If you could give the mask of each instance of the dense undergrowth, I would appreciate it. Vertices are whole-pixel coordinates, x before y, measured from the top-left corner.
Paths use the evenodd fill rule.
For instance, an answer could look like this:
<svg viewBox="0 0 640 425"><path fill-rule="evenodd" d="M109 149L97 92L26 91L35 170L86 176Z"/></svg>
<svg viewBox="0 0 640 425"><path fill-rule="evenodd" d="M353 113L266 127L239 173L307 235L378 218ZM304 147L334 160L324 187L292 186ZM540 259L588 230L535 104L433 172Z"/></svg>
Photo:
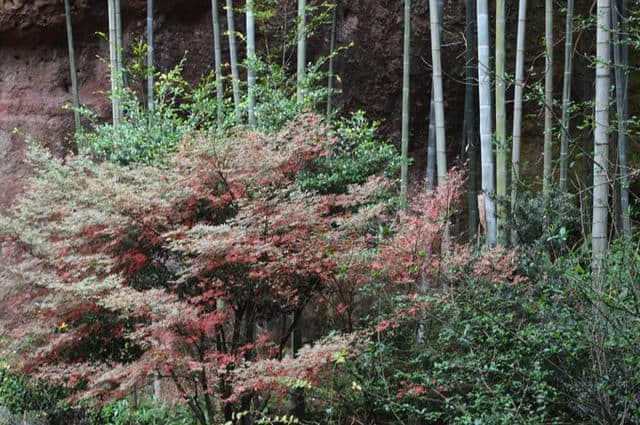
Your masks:
<svg viewBox="0 0 640 425"><path fill-rule="evenodd" d="M308 111L323 94L308 84L309 102L299 106L293 100L294 87L281 69L259 68L273 77L258 92L257 131L236 127L227 104L223 128L214 128L217 114L210 77L193 89L180 77L180 67L159 78L156 112L150 117L133 91L123 91L124 121L118 128L102 123L77 136L81 154L60 161L35 144L29 156L36 173L23 200L0 223L0 238L21 254L1 271L3 302L11 308L4 316L0 403L18 416L28 413L54 424L77 423L113 425L253 423L364 424L548 424L552 423L631 424L640 422L640 387L640 256L633 241L618 241L610 247L604 296L596 297L589 272L590 252L576 235L580 214L569 199L523 196L515 215L520 247L477 251L461 239L446 239L445 227L459 200L464 176L451 172L448 184L429 194L419 190L403 211L395 195L399 156L392 144L378 139L376 125L359 112L346 117L322 118ZM148 385L158 374L174 389L171 400L152 402ZM300 323L306 345L294 358L288 344ZM134 407L131 401L134 392L142 400ZM601 317L605 332L593 324Z"/></svg>

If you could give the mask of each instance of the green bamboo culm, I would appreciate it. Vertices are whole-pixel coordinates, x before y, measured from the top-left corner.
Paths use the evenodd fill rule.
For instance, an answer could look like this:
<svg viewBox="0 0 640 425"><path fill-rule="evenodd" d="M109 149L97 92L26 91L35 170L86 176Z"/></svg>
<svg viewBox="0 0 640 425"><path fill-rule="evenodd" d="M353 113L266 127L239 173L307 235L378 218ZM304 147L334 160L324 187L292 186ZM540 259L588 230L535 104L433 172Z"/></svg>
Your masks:
<svg viewBox="0 0 640 425"><path fill-rule="evenodd" d="M234 108L236 123L239 124L242 122L242 116L240 104L241 103L240 96L239 77L237 57L237 51L235 33L233 1L231 0L226 0L226 8L229 46L232 77L232 88L234 104Z"/></svg>
<svg viewBox="0 0 640 425"><path fill-rule="evenodd" d="M339 1L335 1L337 2L333 5L330 41L329 56L328 73L327 96L327 103L326 116L331 116L333 109L333 103L332 105L334 86L334 65L336 44L337 26L337 18L339 5Z"/></svg>
<svg viewBox="0 0 640 425"><path fill-rule="evenodd" d="M68 46L69 59L70 73L72 93L74 114L75 130L79 131L81 127L79 107L80 109L79 91L77 75L77 69L74 46L70 0L64 0L65 8L66 27Z"/></svg>
<svg viewBox="0 0 640 425"><path fill-rule="evenodd" d="M629 79L628 75L629 59L629 44L625 37L627 33L628 0L614 0L614 5L612 6L613 48L616 106L617 116L618 173L620 193L620 218L622 235L628 240L631 236L631 230L629 195L628 144L629 92Z"/></svg>
<svg viewBox="0 0 640 425"><path fill-rule="evenodd" d="M219 130L222 127L224 119L223 111L224 93L222 74L221 34L218 10L218 0L211 0L212 8L212 20L214 43L214 67L216 82L216 92L217 102L216 106L217 112L217 126Z"/></svg>
<svg viewBox="0 0 640 425"><path fill-rule="evenodd" d="M430 97L429 118L427 138L426 173L425 186L428 191L434 190L437 184L436 163L436 146L435 123L435 111L433 90L432 86Z"/></svg>
<svg viewBox="0 0 640 425"><path fill-rule="evenodd" d="M522 120L523 90L524 92L524 60L526 25L527 0L520 0L519 4L518 19L516 57L516 65L514 99L512 140L512 156L511 179L511 212L515 211L517 201L518 189L520 182L520 163ZM517 232L514 228L511 233L511 244L514 245L518 243L518 236Z"/></svg>
<svg viewBox="0 0 640 425"><path fill-rule="evenodd" d="M475 87L473 74L474 70L473 62L476 51L474 24L475 18L475 0L467 0L466 5L467 9L466 12L465 35L467 43L465 55L465 116L464 120L466 124L466 145L468 150L469 162L468 200L469 216L469 240L473 240L476 234L478 226L477 177L477 140L475 112L475 107L477 100L477 91Z"/></svg>
<svg viewBox="0 0 640 425"><path fill-rule="evenodd" d="M570 121L570 113L569 108L571 100L571 92L573 44L573 26L574 0L568 0L567 5L565 35L564 68L561 128L560 169L559 186L560 192L567 193L568 189L568 161L569 151Z"/></svg>
<svg viewBox="0 0 640 425"><path fill-rule="evenodd" d="M408 188L408 156L409 134L409 115L410 79L410 50L411 28L411 0L404 0L404 26L403 49L403 80L402 103L402 119L401 142L401 196L403 204L406 205Z"/></svg>
<svg viewBox="0 0 640 425"><path fill-rule="evenodd" d="M115 0L115 15L116 35L117 47L116 51L117 55L117 63L118 89L122 90L125 85L123 69L123 38L122 23L121 4L121 0ZM120 109L120 114L122 114L122 110Z"/></svg>
<svg viewBox="0 0 640 425"><path fill-rule="evenodd" d="M435 115L436 151L436 162L438 185L445 185L447 176L446 149L446 138L444 108L443 90L442 67L440 44L441 30L440 32L442 11L440 10L438 0L429 0L430 18L430 25L432 61L432 81Z"/></svg>
<svg viewBox="0 0 640 425"><path fill-rule="evenodd" d="M597 0L597 32L596 53L597 57L596 70L595 117L594 141L593 188L592 245L594 287L601 290L604 264L607 246L608 207L609 187L608 169L609 155L609 120L610 62L611 58L610 49L610 0Z"/></svg>
<svg viewBox="0 0 640 425"><path fill-rule="evenodd" d="M154 45L153 22L153 0L147 0L147 94L148 110L150 113L150 117L155 108L154 93Z"/></svg>
<svg viewBox="0 0 640 425"><path fill-rule="evenodd" d="M498 243L504 246L507 241L506 210L504 200L507 195L507 151L506 130L505 73L505 0L496 0L495 41L495 121L496 127L495 131L496 139L496 194L498 199L502 201L497 203L497 237Z"/></svg>
<svg viewBox="0 0 640 425"><path fill-rule="evenodd" d="M436 162L438 185L442 186L446 184L447 178L446 145L445 117L444 112L443 86L441 52L441 31L443 11L441 8L438 0L429 0L430 20L431 49L432 55L432 81L435 116L436 138ZM446 216L442 239L441 252L445 253L448 251L450 232L448 218Z"/></svg>
<svg viewBox="0 0 640 425"><path fill-rule="evenodd" d="M608 242L608 204L610 180L608 174L609 154L610 94L611 54L611 0L597 0L596 51L595 114L593 167L592 249L592 290L596 296L593 305L593 322L592 329L594 342L592 352L594 363L598 365L600 370L607 370L607 360L605 346L609 326L604 316L607 306L604 300L604 287L607 273L605 267ZM601 406L608 406L610 402L610 393L605 389L599 388L595 394Z"/></svg>
<svg viewBox="0 0 640 425"><path fill-rule="evenodd" d="M491 246L496 244L497 237L495 201L494 167L493 156L492 112L491 97L491 81L489 59L490 55L489 40L489 13L488 0L477 0L476 11L477 9L478 63L479 104L481 163L481 173L482 179L481 183L483 195L485 215L485 245Z"/></svg>
<svg viewBox="0 0 640 425"><path fill-rule="evenodd" d="M297 74L296 97L297 104L302 104L304 100L304 92L303 87L306 70L306 0L298 0L298 16L297 39Z"/></svg>
<svg viewBox="0 0 640 425"><path fill-rule="evenodd" d="M117 53L118 47L117 38L116 15L115 9L116 7L116 0L107 0L109 24L109 46L110 60L111 82L112 119L113 126L118 126L120 121L120 104L119 95Z"/></svg>
<svg viewBox="0 0 640 425"><path fill-rule="evenodd" d="M438 183L436 169L436 118L434 96L434 85L432 80L431 92L430 97L429 116L427 140L426 176L425 186L427 190L434 190ZM437 0L438 26L440 37L442 36L442 24L443 4L443 0Z"/></svg>
<svg viewBox="0 0 640 425"><path fill-rule="evenodd" d="M552 159L553 137L553 0L545 0L545 85L544 108L544 146L543 169L543 193L548 194L551 189Z"/></svg>
<svg viewBox="0 0 640 425"><path fill-rule="evenodd" d="M247 80L248 102L248 124L250 129L255 129L256 124L255 113L255 85L256 81L255 70L256 63L255 42L255 29L254 6L254 0L246 0L246 31L247 65Z"/></svg>

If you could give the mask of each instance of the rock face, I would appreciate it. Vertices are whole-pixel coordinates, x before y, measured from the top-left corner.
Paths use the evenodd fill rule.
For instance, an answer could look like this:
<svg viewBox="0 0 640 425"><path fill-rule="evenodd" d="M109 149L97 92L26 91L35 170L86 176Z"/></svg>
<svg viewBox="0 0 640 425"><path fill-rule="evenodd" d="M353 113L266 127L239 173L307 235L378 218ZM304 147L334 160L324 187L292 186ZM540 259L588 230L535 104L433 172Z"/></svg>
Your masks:
<svg viewBox="0 0 640 425"><path fill-rule="evenodd" d="M7 207L21 189L28 172L24 164L24 150L26 137L31 137L47 145L60 156L70 148L69 137L73 130L72 114L63 107L71 102L70 82L63 2L56 0L4 0L4 7L0 12L0 188L0 210ZM106 2L94 0L77 0L72 2L81 102L105 118L110 114L110 106L103 93L109 88L108 68L102 58L108 57L108 43L97 33L107 31ZM191 74L196 69L208 70L207 58L210 54L210 42L205 35L208 23L206 1L161 1L157 16L159 53L157 58L161 66L172 66L186 50L191 50L194 59L190 63ZM128 45L143 33L145 1L123 1L125 41ZM175 10L180 6L180 13Z"/></svg>

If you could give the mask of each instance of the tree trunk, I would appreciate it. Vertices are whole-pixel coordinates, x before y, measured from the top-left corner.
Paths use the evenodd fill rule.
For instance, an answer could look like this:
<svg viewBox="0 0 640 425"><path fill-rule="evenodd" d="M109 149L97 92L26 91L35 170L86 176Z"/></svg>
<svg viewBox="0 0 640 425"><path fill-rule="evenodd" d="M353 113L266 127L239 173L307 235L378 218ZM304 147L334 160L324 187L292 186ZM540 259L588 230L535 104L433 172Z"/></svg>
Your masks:
<svg viewBox="0 0 640 425"><path fill-rule="evenodd" d="M543 193L548 194L551 189L552 161L553 116L553 0L545 0L545 73L544 124L544 137L543 182Z"/></svg>
<svg viewBox="0 0 640 425"><path fill-rule="evenodd" d="M154 45L153 22L153 12L154 8L153 4L153 0L147 0L147 73L147 94L148 110L151 116L155 109L154 94Z"/></svg>
<svg viewBox="0 0 640 425"><path fill-rule="evenodd" d="M627 0L615 0L612 12L613 36L613 51L615 71L616 102L617 118L617 139L618 151L620 198L620 214L622 235L628 239L631 235L631 226L629 212L629 191L627 147L628 146L627 123L629 112L628 90L629 88L628 77L629 55L627 42L619 34L625 34L628 9Z"/></svg>
<svg viewBox="0 0 640 425"><path fill-rule="evenodd" d="M492 245L496 243L497 230L496 223L493 151L491 93L491 83L489 58L490 54L489 45L489 27L488 0L477 0L477 9L478 59L479 104L481 151L482 186L485 207L486 227L485 245Z"/></svg>
<svg viewBox="0 0 640 425"><path fill-rule="evenodd" d="M221 42L221 37L220 24L218 10L218 0L211 0L212 4L212 21L214 41L214 66L216 81L216 91L217 101L216 105L217 115L217 126L219 130L222 126L224 121L223 109L224 97L224 92L222 76L222 65Z"/></svg>
<svg viewBox="0 0 640 425"><path fill-rule="evenodd" d="M229 46L232 77L232 87L234 104L234 108L236 123L239 124L242 122L242 116L240 106L241 101L240 96L239 78L237 58L237 51L235 34L234 19L233 0L226 0L226 6Z"/></svg>
<svg viewBox="0 0 640 425"><path fill-rule="evenodd" d="M327 104L326 115L329 116L332 114L333 107L332 103L333 97L334 69L334 59L336 45L337 21L338 10L339 4L339 0L337 0L333 7L330 40L330 42L328 72L327 99Z"/></svg>
<svg viewBox="0 0 640 425"><path fill-rule="evenodd" d="M496 141L496 193L498 201L497 210L497 234L498 242L504 246L507 241L506 210L504 201L507 196L507 156L506 123L505 80L505 0L496 0L496 23L495 55L496 59L495 68L496 72L495 81L495 93Z"/></svg>
<svg viewBox="0 0 640 425"><path fill-rule="evenodd" d="M75 130L79 131L81 127L79 108L80 108L79 91L77 77L77 68L75 56L74 42L73 38L72 21L70 1L69 0L65 0L65 7L66 27L68 46L70 73L72 92L74 114Z"/></svg>
<svg viewBox="0 0 640 425"><path fill-rule="evenodd" d="M298 16L297 39L297 83L296 98L298 104L302 104L304 100L304 96L303 85L305 76L306 60L306 0L298 0Z"/></svg>
<svg viewBox="0 0 640 425"><path fill-rule="evenodd" d="M155 372L153 375L153 399L156 403L161 401L162 395L162 389L161 378L159 372Z"/></svg>
<svg viewBox="0 0 640 425"><path fill-rule="evenodd" d="M402 202L406 205L408 186L408 156L409 134L409 122L410 74L410 51L411 29L411 0L404 0L404 24L403 47L403 81L402 104L402 122L401 145L401 192Z"/></svg>
<svg viewBox="0 0 640 425"><path fill-rule="evenodd" d="M522 120L523 89L524 69L524 60L526 25L527 0L520 0L519 6L518 19L516 56L515 90L514 93L514 112L513 119L512 152L511 191L511 211L514 212L516 208L518 189L520 182L520 160L521 142ZM511 242L514 246L517 242L517 232L514 226L511 233Z"/></svg>
<svg viewBox="0 0 640 425"><path fill-rule="evenodd" d="M250 129L255 129L255 71L256 62L255 47L255 30L254 7L254 0L246 0L246 22L247 56L247 80L248 102L248 123Z"/></svg>
<svg viewBox="0 0 640 425"><path fill-rule="evenodd" d="M292 354L295 358L302 347L302 316L303 310L300 308L293 313L293 330L291 337ZM305 404L304 388L294 388L291 392L289 401L291 414L300 419L304 419L306 407Z"/></svg>
<svg viewBox="0 0 640 425"><path fill-rule="evenodd" d="M561 193L568 193L568 164L570 125L570 118L569 107L571 100L572 58L573 60L573 24L574 0L568 0L567 5L565 36L564 67L563 92L562 111L560 165L559 189Z"/></svg>
<svg viewBox="0 0 640 425"><path fill-rule="evenodd" d="M251 303L247 310L245 321L245 344L254 344L256 339L256 308L255 304ZM247 392L241 398L241 410L250 413L245 416L243 416L240 422L241 425L252 425L254 418L251 409L251 402L255 394L251 392ZM254 361L255 357L255 353L254 349L248 349L245 353L245 360L248 362Z"/></svg>
<svg viewBox="0 0 640 425"><path fill-rule="evenodd" d="M301 332L302 330L301 326L302 310L298 309L293 313L292 317L293 323L293 327L291 335L291 348L293 356L296 356L299 350L302 346L301 341L302 336Z"/></svg>
<svg viewBox="0 0 640 425"><path fill-rule="evenodd" d="M477 183L477 139L475 113L476 91L474 84L473 77L474 66L473 63L476 53L475 32L474 26L475 14L475 0L467 0L466 9L466 18L465 35L467 43L465 57L465 116L464 120L466 124L466 140L468 152L469 172L468 204L469 212L469 239L471 240L475 237L478 226Z"/></svg>

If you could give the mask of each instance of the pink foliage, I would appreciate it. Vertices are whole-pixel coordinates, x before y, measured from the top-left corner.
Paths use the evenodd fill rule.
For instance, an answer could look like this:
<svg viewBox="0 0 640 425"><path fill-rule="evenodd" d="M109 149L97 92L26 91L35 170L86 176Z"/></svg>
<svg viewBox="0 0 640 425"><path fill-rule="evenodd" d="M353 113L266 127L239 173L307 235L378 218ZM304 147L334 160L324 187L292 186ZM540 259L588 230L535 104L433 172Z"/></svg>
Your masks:
<svg viewBox="0 0 640 425"><path fill-rule="evenodd" d="M286 390L296 378L313 383L337 367L335 353L357 354L373 331L383 332L418 318L429 306L417 296L437 284L453 263L444 252L466 252L455 258L469 260L468 252L447 238L450 212L460 197L463 175L451 172L446 183L433 193L419 193L410 200L407 210L392 216L388 205L376 199L380 190L392 187L387 179L375 176L341 196L300 193L294 181L296 174L330 151L334 140L318 116L304 114L278 134L245 133L214 143L202 140L186 141L167 167L124 168L107 164L94 164L83 158L69 158L65 165L54 162L40 150L32 154L34 169L45 170L32 181L32 190L10 216L0 220L0 238L25 247L24 257L3 272L2 278L35 289L27 299L14 299L30 313L19 331L38 340L37 351L23 345L23 368L47 379L82 388L74 397L118 397L156 373L172 381L183 399L223 400L227 407L249 393ZM294 327L290 316L299 317L305 309L342 325L343 336L323 339L292 358L284 348ZM365 332L355 331L358 315L365 315L373 296L362 289L377 284L377 299L402 299L406 306L392 310L387 319ZM491 252L473 265L476 275L516 280L512 254ZM424 394L419 387L405 391L415 397Z"/></svg>

